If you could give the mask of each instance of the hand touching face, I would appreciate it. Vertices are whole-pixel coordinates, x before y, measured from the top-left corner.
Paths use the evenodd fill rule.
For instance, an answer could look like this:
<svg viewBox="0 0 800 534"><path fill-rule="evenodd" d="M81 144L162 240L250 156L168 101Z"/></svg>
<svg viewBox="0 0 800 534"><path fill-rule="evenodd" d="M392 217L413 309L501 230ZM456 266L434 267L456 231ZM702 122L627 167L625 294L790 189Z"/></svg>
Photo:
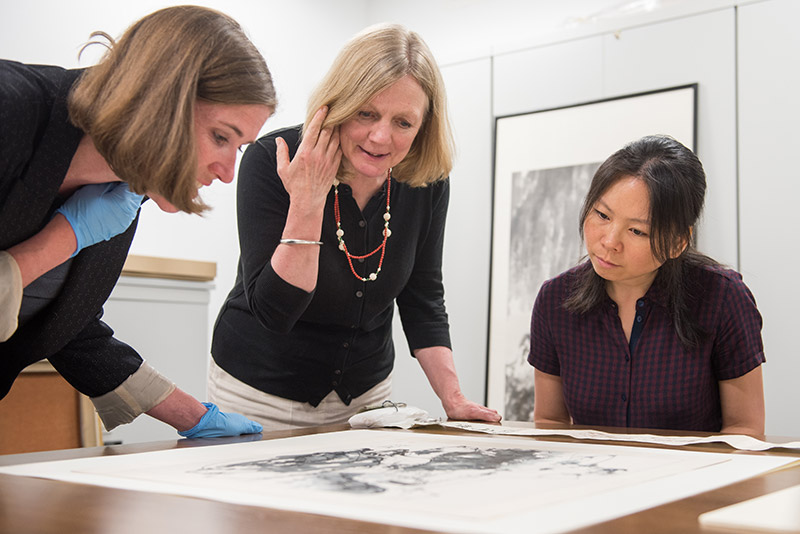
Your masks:
<svg viewBox="0 0 800 534"><path fill-rule="evenodd" d="M277 171L294 207L305 213L314 213L322 208L340 165L341 157L339 127L321 127L328 112L327 107L321 107L316 113L305 130L299 148L290 162L288 148L283 138L276 138L276 146Z"/></svg>

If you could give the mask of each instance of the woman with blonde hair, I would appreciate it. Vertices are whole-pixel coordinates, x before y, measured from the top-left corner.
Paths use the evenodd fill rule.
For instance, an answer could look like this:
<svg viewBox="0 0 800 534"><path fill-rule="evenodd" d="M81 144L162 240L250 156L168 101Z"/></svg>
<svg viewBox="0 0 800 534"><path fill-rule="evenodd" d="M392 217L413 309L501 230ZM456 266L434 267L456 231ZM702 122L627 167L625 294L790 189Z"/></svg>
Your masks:
<svg viewBox="0 0 800 534"><path fill-rule="evenodd" d="M6 395L17 375L27 365L45 357L77 389L91 398L108 430L145 412L175 427L183 435L191 437L229 435L260 431L260 426L237 414L220 413L216 406L193 399L143 361L133 349L113 338L113 331L100 320L102 306L117 281L133 237L142 196L147 194L163 211L197 213L207 209L198 196L199 188L218 180L232 182L237 148L253 140L277 103L267 63L235 20L212 9L181 5L156 11L133 24L117 42L99 31L92 36L108 38L110 47L98 65L80 71L0 60L0 242L0 292L4 297L0 313L0 397Z"/></svg>
<svg viewBox="0 0 800 534"><path fill-rule="evenodd" d="M466 399L460 390L452 356L442 280L442 252L453 152L442 77L430 51L418 35L398 25L380 25L361 32L346 45L311 98L306 124L269 133L247 148L238 178L238 212L241 254L237 281L219 315L214 333L209 384L209 396L221 406L237 410L273 429L342 422L364 407L389 399L393 364L392 319L396 302L408 343L450 418L499 421L499 414Z"/></svg>

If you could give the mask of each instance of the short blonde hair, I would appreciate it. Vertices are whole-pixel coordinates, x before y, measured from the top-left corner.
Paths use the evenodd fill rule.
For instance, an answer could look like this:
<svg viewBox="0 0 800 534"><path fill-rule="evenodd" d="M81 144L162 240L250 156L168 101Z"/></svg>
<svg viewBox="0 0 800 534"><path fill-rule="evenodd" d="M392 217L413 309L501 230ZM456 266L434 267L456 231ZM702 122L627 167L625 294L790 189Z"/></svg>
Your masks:
<svg viewBox="0 0 800 534"><path fill-rule="evenodd" d="M133 24L117 42L100 31L91 36L108 38L111 46L99 64L88 69L79 80L70 95L69 108L71 121L91 137L100 153L119 177L138 193L157 193L183 212L198 213L208 208L197 196L197 160L194 110L197 99L220 104L264 105L274 110L276 98L271 76L264 59L235 20L215 10L194 6L177 6L156 11Z"/></svg>
<svg viewBox="0 0 800 534"><path fill-rule="evenodd" d="M341 51L328 72L309 100L306 126L310 122L317 110L325 104L330 109L324 126L338 126L351 118L374 96L409 74L420 84L428 99L428 107L423 122L407 156L393 168L393 175L399 181L418 187L446 178L451 172L454 148L446 107L446 96L442 76L429 48L418 34L397 24L382 24L367 28L352 38ZM340 175L346 179L343 168L340 168Z"/></svg>

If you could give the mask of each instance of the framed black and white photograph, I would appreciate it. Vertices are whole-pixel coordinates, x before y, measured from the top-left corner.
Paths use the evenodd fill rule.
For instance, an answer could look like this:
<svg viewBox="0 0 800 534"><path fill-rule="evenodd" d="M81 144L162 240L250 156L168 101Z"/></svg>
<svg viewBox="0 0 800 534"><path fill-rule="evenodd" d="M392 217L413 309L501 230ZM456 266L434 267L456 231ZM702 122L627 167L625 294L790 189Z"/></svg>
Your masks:
<svg viewBox="0 0 800 534"><path fill-rule="evenodd" d="M570 106L496 118L493 199L492 243L487 384L487 405L501 412L506 420L533 421L533 369L527 362L532 307L541 284L578 263L585 253L579 233L578 220L581 204L596 169L605 159L628 142L649 134L667 134L695 150L697 84L688 85Z"/></svg>

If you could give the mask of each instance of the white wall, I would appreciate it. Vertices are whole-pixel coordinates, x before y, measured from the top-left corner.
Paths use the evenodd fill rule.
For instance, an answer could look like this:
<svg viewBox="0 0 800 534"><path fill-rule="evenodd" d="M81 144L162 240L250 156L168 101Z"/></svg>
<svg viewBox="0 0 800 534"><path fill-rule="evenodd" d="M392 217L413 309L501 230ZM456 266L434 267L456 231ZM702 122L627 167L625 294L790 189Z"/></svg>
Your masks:
<svg viewBox="0 0 800 534"><path fill-rule="evenodd" d="M800 37L794 24L800 16L800 3L792 0L775 0L741 8L739 15L739 151L741 209L739 224L741 239L741 272L755 296L764 320L763 335L767 360L764 370L768 430L778 434L800 436L800 387L800 351L794 329L798 327L797 303L800 298L800 279L798 275L797 203L800 196L800 173L796 156L800 147L800 102L797 89L800 85L800 66L798 60Z"/></svg>

